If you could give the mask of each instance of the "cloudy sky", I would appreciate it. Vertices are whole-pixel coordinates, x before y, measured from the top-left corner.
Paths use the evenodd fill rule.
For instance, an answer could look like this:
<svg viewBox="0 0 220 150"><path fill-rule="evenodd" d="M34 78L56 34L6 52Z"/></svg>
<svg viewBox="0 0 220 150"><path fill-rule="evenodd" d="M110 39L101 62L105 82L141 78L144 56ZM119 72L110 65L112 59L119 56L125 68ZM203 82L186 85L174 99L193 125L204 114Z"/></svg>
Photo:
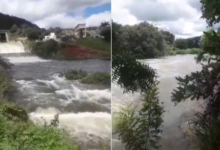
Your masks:
<svg viewBox="0 0 220 150"><path fill-rule="evenodd" d="M206 28L206 24L205 20L200 19L201 14L200 7L200 0L112 0L112 16L113 20L123 24L128 24L132 25L137 23L141 21L147 21L152 23L161 28L169 31L176 35L176 37L181 37L183 38L201 35Z"/></svg>
<svg viewBox="0 0 220 150"><path fill-rule="evenodd" d="M102 21L111 21L111 0L0 0L0 12L7 14L12 15L26 19L38 25L38 26L47 28L50 27L58 27L56 26L67 28L71 28L75 27L79 23L87 23L87 26L99 25Z"/></svg>

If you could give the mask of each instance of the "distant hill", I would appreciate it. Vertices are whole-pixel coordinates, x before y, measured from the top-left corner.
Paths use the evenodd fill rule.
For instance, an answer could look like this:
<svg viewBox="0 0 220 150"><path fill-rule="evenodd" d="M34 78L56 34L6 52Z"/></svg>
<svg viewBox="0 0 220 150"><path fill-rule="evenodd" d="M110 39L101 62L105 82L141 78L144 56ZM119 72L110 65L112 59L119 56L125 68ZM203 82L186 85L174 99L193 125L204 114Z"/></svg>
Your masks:
<svg viewBox="0 0 220 150"><path fill-rule="evenodd" d="M8 15L6 14L0 13L0 30L9 30L13 25L17 25L18 27L22 27L20 26L25 24L31 27L35 27L39 28L38 26L34 24L29 21L25 20L25 19L13 16Z"/></svg>

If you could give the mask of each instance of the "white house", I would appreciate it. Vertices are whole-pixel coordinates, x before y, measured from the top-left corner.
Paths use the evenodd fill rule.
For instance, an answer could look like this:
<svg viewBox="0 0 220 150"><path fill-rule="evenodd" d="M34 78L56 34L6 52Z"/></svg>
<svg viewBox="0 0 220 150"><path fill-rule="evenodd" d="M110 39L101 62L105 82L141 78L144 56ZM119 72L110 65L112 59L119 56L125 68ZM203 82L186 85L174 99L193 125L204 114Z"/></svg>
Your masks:
<svg viewBox="0 0 220 150"><path fill-rule="evenodd" d="M53 33L51 33L47 36L45 36L43 40L45 41L50 39L57 40L56 34L52 32Z"/></svg>

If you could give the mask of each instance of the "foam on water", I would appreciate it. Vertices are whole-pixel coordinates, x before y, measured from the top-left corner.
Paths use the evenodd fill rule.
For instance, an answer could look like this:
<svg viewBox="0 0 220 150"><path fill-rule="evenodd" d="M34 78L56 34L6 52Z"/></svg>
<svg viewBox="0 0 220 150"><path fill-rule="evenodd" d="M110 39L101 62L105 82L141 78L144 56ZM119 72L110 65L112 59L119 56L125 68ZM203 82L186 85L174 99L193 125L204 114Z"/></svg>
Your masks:
<svg viewBox="0 0 220 150"><path fill-rule="evenodd" d="M52 108L43 109L39 107L36 111L31 113L30 116L33 121L37 123L43 123L42 117L43 118L48 122L49 122L55 117L53 116L59 113L59 126L61 129L65 129L72 137L77 139L79 141L77 142L82 142L83 144L87 144L91 142L91 141L95 141L98 143L110 138L111 130L111 114L107 113L99 112L93 113L89 112L79 113L60 113L58 109Z"/></svg>
<svg viewBox="0 0 220 150"><path fill-rule="evenodd" d="M46 89L47 89L52 93L56 95L62 95L66 97L68 102L71 102L75 100L85 100L95 102L101 101L99 100L103 99L107 100L110 104L111 97L111 93L109 89L98 90L96 89L87 89L82 87L80 88L74 85L73 82L71 82L62 77L61 77L57 75L53 75L50 80L38 80L40 79L28 81L26 80L17 80L16 83L18 83L21 91L28 91L28 94L35 95L37 95L42 92L37 92L37 89L41 90L40 89L39 87L43 87L46 88L44 93L48 93Z"/></svg>
<svg viewBox="0 0 220 150"><path fill-rule="evenodd" d="M20 80L16 81L19 87L20 91L26 91L22 94L28 94L26 98L22 97L21 102L28 101L29 104L33 104L37 107L34 112L30 112L31 119L35 122L43 122L42 118L49 122L54 119L54 115L59 114L59 127L66 130L72 137L77 137L77 142L85 144L96 145L93 143L100 143L110 138L111 132L111 114L107 112L102 112L98 111L92 112L86 112L86 110L83 112L73 112L76 106L73 102L75 101L80 103L85 101L91 103L110 108L111 96L110 90L106 89L101 90L80 88L76 86L62 77L57 76L59 75L53 75L50 80L33 80L29 81L25 80ZM71 108L67 110L65 108L70 104ZM42 106L46 106L46 108L39 107Z"/></svg>
<svg viewBox="0 0 220 150"><path fill-rule="evenodd" d="M24 55L29 54L25 49L24 45L19 41L15 42L17 41L13 41L5 43L0 43L0 55L8 55L13 54L18 55L16 54L20 55ZM18 56L20 57L14 56L6 56L6 59L8 59L10 63L16 64L17 63L31 63L42 62L51 61L49 60L44 60L36 56L24 56L26 57Z"/></svg>
<svg viewBox="0 0 220 150"><path fill-rule="evenodd" d="M11 56L6 58L10 61L8 62L10 62L14 64L21 63L32 63L43 62L47 62L52 60L44 60L40 58L37 56L30 56L18 57L14 56L16 57Z"/></svg>
<svg viewBox="0 0 220 150"><path fill-rule="evenodd" d="M0 54L4 54L17 53L25 53L25 49L22 43L20 42L11 42L7 43L1 43L0 46Z"/></svg>
<svg viewBox="0 0 220 150"><path fill-rule="evenodd" d="M189 73L194 69L198 70L201 69L201 65L197 64L195 60L195 55L179 55L175 56L172 56L166 57L162 59L156 59L142 60L141 62L148 64L153 68L156 69L157 72L159 76L159 78L173 78L177 76L183 76Z"/></svg>

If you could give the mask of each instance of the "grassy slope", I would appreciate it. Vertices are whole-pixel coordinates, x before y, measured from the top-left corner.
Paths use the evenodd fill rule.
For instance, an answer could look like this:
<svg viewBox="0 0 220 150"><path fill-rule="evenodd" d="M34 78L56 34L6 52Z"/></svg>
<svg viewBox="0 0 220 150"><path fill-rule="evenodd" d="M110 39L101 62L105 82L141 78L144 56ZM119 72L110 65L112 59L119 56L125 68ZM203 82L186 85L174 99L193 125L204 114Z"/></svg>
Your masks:
<svg viewBox="0 0 220 150"><path fill-rule="evenodd" d="M98 54L101 55L97 57L103 57L107 59L110 59L111 57L111 47L110 43L108 43L102 40L103 39L95 38L87 38L83 39L80 39L76 41L76 43L77 45L91 49L93 51L98 51Z"/></svg>

